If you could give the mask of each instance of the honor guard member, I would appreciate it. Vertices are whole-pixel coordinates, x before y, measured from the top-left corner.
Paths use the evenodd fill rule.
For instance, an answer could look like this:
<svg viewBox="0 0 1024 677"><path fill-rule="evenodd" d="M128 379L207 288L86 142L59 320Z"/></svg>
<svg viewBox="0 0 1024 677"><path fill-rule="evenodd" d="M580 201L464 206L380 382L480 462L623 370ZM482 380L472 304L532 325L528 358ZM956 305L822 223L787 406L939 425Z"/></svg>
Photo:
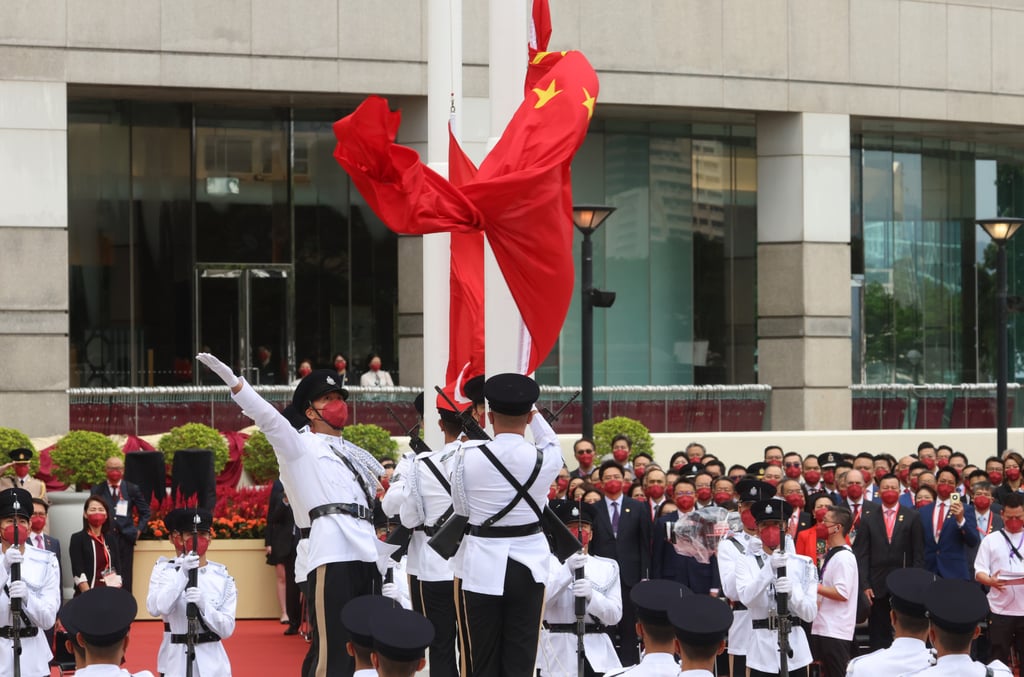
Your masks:
<svg viewBox="0 0 1024 677"><path fill-rule="evenodd" d="M452 565L428 545L428 541L453 512L451 494L451 466L454 455L459 448L462 429L458 414L450 409L443 398L438 397L439 426L444 436L445 446L440 450L406 454L398 463L389 488L382 501L382 508L389 514L398 514L403 526L413 530L410 538L406 563L413 609L425 615L434 625L436 633L429 650L430 677L455 677L459 674L456 651L457 626Z"/></svg>
<svg viewBox="0 0 1024 677"><path fill-rule="evenodd" d="M1009 677L1013 674L1006 665L998 660L987 665L972 660L970 656L971 643L980 635L979 624L989 615L989 607L984 593L976 582L957 579L939 579L929 584L925 591L925 604L931 624L929 632L929 640L936 650L937 660L935 665L917 672L906 672L901 674L922 677Z"/></svg>
<svg viewBox="0 0 1024 677"><path fill-rule="evenodd" d="M593 506L583 502L561 501L554 509L560 518L581 541L582 551L570 556L563 565L554 555L550 556L544 615L537 666L542 677L578 677L578 630L575 612L575 600L581 597L586 600L583 644L585 657L585 675L603 674L610 670L622 667L606 628L618 623L622 615L622 603L618 565L615 560L587 554L594 514ZM576 579L575 574L582 566L583 577Z"/></svg>
<svg viewBox="0 0 1024 677"><path fill-rule="evenodd" d="M893 570L886 578L886 587L891 599L890 621L895 631L895 638L889 648L883 649L852 659L847 668L847 677L877 677L881 675L894 675L922 670L934 664L933 652L926 646L929 629L928 615L925 606L925 590L935 579L935 575L921 568L906 568Z"/></svg>
<svg viewBox="0 0 1024 677"><path fill-rule="evenodd" d="M751 478L737 482L738 508L743 531L730 534L719 542L717 557L722 594L733 604L733 620L728 639L728 652L732 659L732 674L746 675L746 653L752 639L753 631L747 607L740 602L736 586L736 567L740 558L753 558L763 565L764 555L757 533L757 525L750 507L758 501L766 501L776 495L776 488L770 484Z"/></svg>
<svg viewBox="0 0 1024 677"><path fill-rule="evenodd" d="M161 617L157 610L157 599L161 589L161 585L166 581L171 581L173 577L164 575L168 569L174 570L180 567L180 558L185 554L183 538L181 532L182 515L194 515L194 512L181 509L175 509L168 512L163 521L170 542L175 551L174 558L169 559L161 555L154 565L149 582L146 603L148 613L152 616ZM162 675L167 673L170 653L176 649L171 643L171 635L170 626L166 618L162 618L164 630L157 655L157 672ZM191 520L187 527L191 532Z"/></svg>
<svg viewBox="0 0 1024 677"><path fill-rule="evenodd" d="M733 620L733 612L723 600L704 595L692 595L683 602L669 607L668 616L676 635L675 651L680 657L680 677L716 677L716 657L725 650L725 642Z"/></svg>
<svg viewBox="0 0 1024 677"><path fill-rule="evenodd" d="M22 607L19 620L19 633L22 651L20 657L21 674L27 676L50 675L48 663L53 655L43 632L54 625L60 597L59 567L52 552L25 545L32 513L32 497L27 490L17 488L0 491L0 545L3 551L3 570L0 574L0 646L0 675L13 675L14 652L12 639L14 630L11 606L12 599L20 599ZM11 572L13 564L20 564L20 579L12 580Z"/></svg>
<svg viewBox="0 0 1024 677"><path fill-rule="evenodd" d="M47 495L45 483L40 480L30 476L30 461L34 454L32 450L27 448L12 449L8 454L11 461L0 468L1 473L13 467L14 471L14 476L7 475L0 477L0 490L12 488L19 488L27 490L33 498L43 498Z"/></svg>
<svg viewBox="0 0 1024 677"><path fill-rule="evenodd" d="M684 585L671 580L646 580L634 585L630 592L631 601L636 611L636 632L643 644L644 654L638 665L606 673L605 677L675 677L679 672L679 665L675 659L675 632L668 616L669 609L681 604L685 606L692 594Z"/></svg>
<svg viewBox="0 0 1024 677"><path fill-rule="evenodd" d="M120 668L128 645L128 634L137 612L137 604L132 594L123 588L99 587L87 591L78 597L62 611L61 616L66 628L73 628L76 632L72 641L77 641L84 650L85 666L75 671L76 675L83 677L154 677L150 671L131 673Z"/></svg>
<svg viewBox="0 0 1024 677"><path fill-rule="evenodd" d="M548 489L564 463L557 436L543 417L533 409L540 390L532 378L508 372L486 380L484 394L490 408L488 416L495 433L494 441L474 440L464 443L453 470L453 495L455 512L468 517L468 531L453 559L461 623L466 630L461 639L461 654L468 667L462 673L478 677L531 675L535 667L550 549L540 522L540 515L503 473L508 473L539 510L546 503ZM524 435L527 425L531 429L535 443L526 442Z"/></svg>
<svg viewBox="0 0 1024 677"><path fill-rule="evenodd" d="M789 543L784 552L779 548L784 531L783 527L789 518L794 507L780 498L754 503L750 509L757 524L759 538L765 554L764 559L742 558L737 562L735 575L738 600L748 608L754 635L747 652L747 667L752 677L778 674L780 667L778 620L776 594L788 594L788 609L791 620L789 643L792 653L788 660L789 674L795 677L807 674L806 667L812 660L807 638L800 621L813 622L817 611L817 575L813 562L807 557L795 554ZM781 568L786 568L785 576L776 575Z"/></svg>
<svg viewBox="0 0 1024 677"><path fill-rule="evenodd" d="M186 674L189 621L187 615L187 605L192 602L198 608L200 631L194 639L195 645L194 676L199 677L231 677L230 662L221 641L231 636L234 630L237 595L235 583L223 565L206 560L213 514L203 509L189 510L177 525L184 536L184 546L187 553L179 559L180 566L164 569L153 609L170 624L172 649L168 657L168 668L165 674L169 677L182 677ZM198 568L197 587L189 587L189 571ZM197 526L198 538L194 538L191 529L185 530L186 523L191 527L197 514L199 518Z"/></svg>
<svg viewBox="0 0 1024 677"><path fill-rule="evenodd" d="M393 608L383 610L373 615L370 624L373 646L371 659L379 677L410 677L425 666L425 650L431 643L435 634L433 624L421 614L403 609Z"/></svg>
<svg viewBox="0 0 1024 677"><path fill-rule="evenodd" d="M392 599L378 595L364 595L352 599L345 605L340 614L340 621L347 633L348 639L343 649L354 659L354 677L377 677L378 673L373 664L371 657L373 642L371 623L372 618L387 610L395 608L397 603Z"/></svg>
<svg viewBox="0 0 1024 677"><path fill-rule="evenodd" d="M229 367L209 353L200 353L196 358L221 377L230 388L235 402L255 421L271 443L279 463L281 479L293 509L299 533L310 540L304 564L308 570L306 583L312 640L302 668L307 677L350 677L354 670L352 658L343 651L348 636L336 613L352 597L379 591L381 579L376 563L382 544L376 538L372 522L372 508L384 469L369 453L342 439L342 430L348 420L347 392L340 384L334 370L313 370L294 390L291 406L309 421L309 426L297 431L290 420L233 373Z"/></svg>

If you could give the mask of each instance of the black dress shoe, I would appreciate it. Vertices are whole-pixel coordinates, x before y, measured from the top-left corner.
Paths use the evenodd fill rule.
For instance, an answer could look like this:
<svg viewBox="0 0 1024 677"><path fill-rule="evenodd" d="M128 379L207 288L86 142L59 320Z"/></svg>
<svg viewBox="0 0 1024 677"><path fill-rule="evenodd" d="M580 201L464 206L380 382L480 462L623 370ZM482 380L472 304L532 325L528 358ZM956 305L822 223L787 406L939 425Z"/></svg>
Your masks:
<svg viewBox="0 0 1024 677"><path fill-rule="evenodd" d="M298 627L294 625L289 625L286 629L283 634L286 635L298 635Z"/></svg>

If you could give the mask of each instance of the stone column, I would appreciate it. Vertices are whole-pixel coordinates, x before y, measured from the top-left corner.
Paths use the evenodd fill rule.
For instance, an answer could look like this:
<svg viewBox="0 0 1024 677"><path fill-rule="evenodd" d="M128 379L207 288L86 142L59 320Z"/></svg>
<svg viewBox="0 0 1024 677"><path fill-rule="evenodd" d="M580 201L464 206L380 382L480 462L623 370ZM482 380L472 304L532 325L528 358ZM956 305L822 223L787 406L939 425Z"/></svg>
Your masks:
<svg viewBox="0 0 1024 677"><path fill-rule="evenodd" d="M757 123L758 185L758 381L773 386L771 417L773 430L849 429L851 424L851 398L850 183L850 121L848 115L797 113L759 113Z"/></svg>

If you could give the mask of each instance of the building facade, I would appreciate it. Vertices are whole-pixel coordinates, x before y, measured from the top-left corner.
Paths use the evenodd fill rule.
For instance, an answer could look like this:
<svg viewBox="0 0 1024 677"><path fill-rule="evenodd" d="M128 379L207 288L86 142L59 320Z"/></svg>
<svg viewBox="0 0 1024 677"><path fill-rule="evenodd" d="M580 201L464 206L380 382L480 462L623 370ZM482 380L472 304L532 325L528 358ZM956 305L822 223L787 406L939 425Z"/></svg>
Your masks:
<svg viewBox="0 0 1024 677"><path fill-rule="evenodd" d="M551 0L553 49L580 48L599 71L602 87L591 129L573 167L576 200L612 204L618 210L595 236L595 284L618 293L616 306L596 312L595 383L600 384L766 383L773 386L772 423L776 429L848 429L852 383L994 381L993 253L975 217L1024 214L1024 74L1006 55L1024 26L1024 6L1005 0L691 0L669 3ZM203 347L224 356L255 381L288 383L302 358L326 365L340 351L356 374L373 352L405 386L423 383L423 319L437 309L423 294L425 269L420 238L397 238L369 211L333 158L331 124L370 94L383 94L404 113L400 139L426 153L431 2L334 0L175 0L14 0L0 4L0 298L0 424L41 436L67 430L67 387L171 385L204 382L191 357ZM492 97L488 24L495 1L460 2L462 63L460 133L466 150L479 162L486 149ZM574 301L557 349L537 374L542 383L579 383L579 302ZM1024 251L1011 242L1011 285ZM1019 347L1014 316L1010 346ZM1010 378L1024 371L1014 358Z"/></svg>

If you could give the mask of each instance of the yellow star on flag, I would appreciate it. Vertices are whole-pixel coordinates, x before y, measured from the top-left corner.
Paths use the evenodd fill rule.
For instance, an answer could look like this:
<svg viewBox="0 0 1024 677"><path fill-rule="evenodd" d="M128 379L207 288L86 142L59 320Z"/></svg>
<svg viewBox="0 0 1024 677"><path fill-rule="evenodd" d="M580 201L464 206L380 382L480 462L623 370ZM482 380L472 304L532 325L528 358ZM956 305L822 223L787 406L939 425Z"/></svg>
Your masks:
<svg viewBox="0 0 1024 677"><path fill-rule="evenodd" d="M588 109L588 121L592 118L596 98L591 95L588 90L584 86L583 90L585 97L584 102L583 100L582 105Z"/></svg>
<svg viewBox="0 0 1024 677"><path fill-rule="evenodd" d="M553 98L563 90L556 90L556 84L553 78L546 89L537 88L533 88L533 92L537 94L538 100L535 105L535 109L539 109L548 103Z"/></svg>

